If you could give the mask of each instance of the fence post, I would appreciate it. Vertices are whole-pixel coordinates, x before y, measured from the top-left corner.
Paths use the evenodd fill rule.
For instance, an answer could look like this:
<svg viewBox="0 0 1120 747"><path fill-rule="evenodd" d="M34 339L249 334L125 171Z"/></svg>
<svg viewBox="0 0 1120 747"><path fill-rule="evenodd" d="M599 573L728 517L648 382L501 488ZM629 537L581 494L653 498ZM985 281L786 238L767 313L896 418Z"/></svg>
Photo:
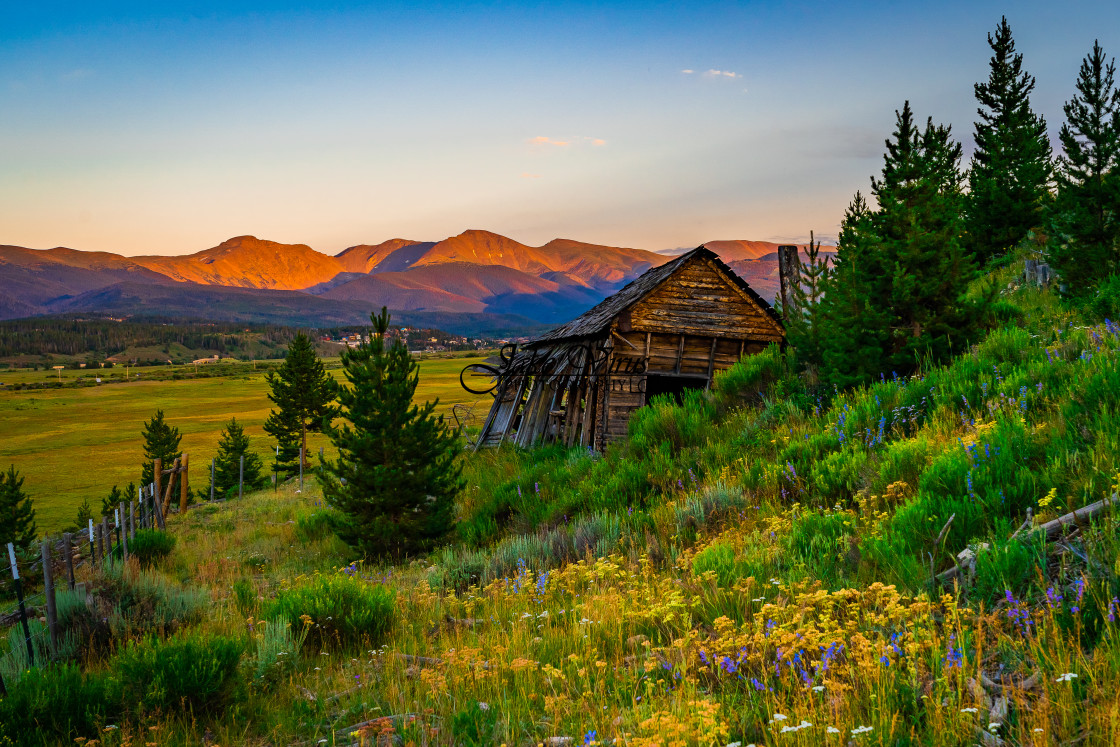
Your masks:
<svg viewBox="0 0 1120 747"><path fill-rule="evenodd" d="M94 552L96 559L103 564L105 557L104 538L102 530L102 526L99 522L94 528L94 535L96 538Z"/></svg>
<svg viewBox="0 0 1120 747"><path fill-rule="evenodd" d="M155 503L160 502L162 495L162 458L157 458L154 462L154 481L152 487L152 494ZM160 528L163 528L162 510L158 517L160 524Z"/></svg>
<svg viewBox="0 0 1120 747"><path fill-rule="evenodd" d="M102 558L111 562L112 548L112 538L109 527L108 516L103 516L101 524L101 541L103 545L102 550Z"/></svg>
<svg viewBox="0 0 1120 747"><path fill-rule="evenodd" d="M180 490L180 514L185 514L187 510L188 492L188 470L189 454L183 453L181 461Z"/></svg>
<svg viewBox="0 0 1120 747"><path fill-rule="evenodd" d="M215 493L215 463L216 459L212 458L211 465L211 475L210 492L210 501L214 501Z"/></svg>
<svg viewBox="0 0 1120 747"><path fill-rule="evenodd" d="M165 519L162 510L162 500L156 492L153 496L152 508L155 516L155 526L162 530L166 528Z"/></svg>
<svg viewBox="0 0 1120 747"><path fill-rule="evenodd" d="M51 553L51 542L48 537L41 544L41 551L46 615L52 653L57 653L58 636L57 621L57 611Z"/></svg>
<svg viewBox="0 0 1120 747"><path fill-rule="evenodd" d="M129 518L128 522L129 532L129 540L135 540L136 524L136 519L135 515L136 511L136 500L130 500L129 507Z"/></svg>
<svg viewBox="0 0 1120 747"><path fill-rule="evenodd" d="M72 535L69 533L63 533L63 549L69 589L74 591L75 587L75 579L73 561L73 548Z"/></svg>
<svg viewBox="0 0 1120 747"><path fill-rule="evenodd" d="M90 550L91 565L92 564L97 562L97 550L95 540L94 524L91 517L88 521L88 526Z"/></svg>
<svg viewBox="0 0 1120 747"><path fill-rule="evenodd" d="M127 520L124 501L119 503L119 511L118 530L119 540L122 550L122 560L127 562L128 558L128 543ZM121 524L124 523L123 532Z"/></svg>
<svg viewBox="0 0 1120 747"><path fill-rule="evenodd" d="M22 583L18 572L18 568L15 556L13 544L9 542L7 545L13 579L15 584L20 615L22 626L24 631L30 666L34 666L34 654L30 630L28 624L22 589Z"/></svg>
<svg viewBox="0 0 1120 747"><path fill-rule="evenodd" d="M243 496L243 489L244 467L244 454L241 454L239 462L239 491L238 496L240 500Z"/></svg>

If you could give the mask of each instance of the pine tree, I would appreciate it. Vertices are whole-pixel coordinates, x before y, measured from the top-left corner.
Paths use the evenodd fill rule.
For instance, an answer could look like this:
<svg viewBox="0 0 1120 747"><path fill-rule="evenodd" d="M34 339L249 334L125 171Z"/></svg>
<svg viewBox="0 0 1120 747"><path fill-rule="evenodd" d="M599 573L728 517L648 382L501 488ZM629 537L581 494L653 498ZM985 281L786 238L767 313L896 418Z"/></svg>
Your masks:
<svg viewBox="0 0 1120 747"><path fill-rule="evenodd" d="M118 508L121 501L125 500L121 490L118 486L114 485L107 497L102 498L100 515L104 517L112 517Z"/></svg>
<svg viewBox="0 0 1120 747"><path fill-rule="evenodd" d="M162 460L162 469L168 469L176 458L180 457L182 453L179 447L181 436L177 427L172 427L165 422L163 410L157 410L156 414L145 424L142 433L144 440L144 454L145 460L142 468L141 485L148 485L154 480L153 461L158 458ZM178 476L171 476L173 481Z"/></svg>
<svg viewBox="0 0 1120 747"><path fill-rule="evenodd" d="M237 495L241 473L241 457L244 456L244 476L243 483L245 491L259 489L264 486L264 477L262 473L262 461L259 455L249 451L250 439L244 432L243 427L237 423L236 418L231 418L220 436L214 471L214 495L229 497Z"/></svg>
<svg viewBox="0 0 1120 747"><path fill-rule="evenodd" d="M974 86L980 120L974 124L976 145L969 175L969 193L965 204L967 241L975 259L981 263L1004 254L1023 240L1029 230L1042 225L1045 207L1050 200L1051 150L1044 119L1031 109L1030 96L1036 80L1022 69L1023 55L1018 54L1005 16L993 34L987 35L991 51L989 81Z"/></svg>
<svg viewBox="0 0 1120 747"><path fill-rule="evenodd" d="M12 464L7 472L0 472L0 548L10 543L25 550L34 542L37 536L37 528L32 500L23 490L24 480Z"/></svg>
<svg viewBox="0 0 1120 747"><path fill-rule="evenodd" d="M78 508L75 519L75 526L80 530L86 528L89 520L93 519L94 515L90 504L88 498L84 498L82 503Z"/></svg>
<svg viewBox="0 0 1120 747"><path fill-rule="evenodd" d="M819 257L820 243L811 230L809 243L806 252L806 261L802 261L798 251L797 258L799 282L792 287L793 307L801 312L787 322L787 340L796 349L799 362L809 370L818 371L822 360L823 338L825 331L822 324L822 302L825 285L830 274L829 259Z"/></svg>
<svg viewBox="0 0 1120 747"><path fill-rule="evenodd" d="M337 382L326 372L309 337L301 332L290 342L286 358L277 371L268 373L269 398L278 409L273 410L264 426L265 431L278 440L281 454L276 466L277 471L289 474L298 472L301 449L304 456L303 466L307 467L307 432L320 432L336 414L336 408L332 405L338 394Z"/></svg>
<svg viewBox="0 0 1120 747"><path fill-rule="evenodd" d="M1067 288L1068 295L1087 296L1101 279L1120 270L1120 90L1114 86L1115 62L1105 60L1103 49L1095 41L1092 53L1082 61L1076 86L1078 94L1063 106L1066 118L1059 135L1064 152L1058 157L1056 172L1058 192L1051 225L1052 240L1047 252L1049 261Z"/></svg>
<svg viewBox="0 0 1120 747"><path fill-rule="evenodd" d="M976 270L961 245L962 177L958 168L962 147L953 141L949 127L933 125L931 117L922 130L916 125L908 100L901 111L896 111L896 129L887 145L881 178L872 177L872 191L879 204L877 211L865 210L858 195L846 217L832 281L826 285L824 316L830 332L823 350L825 381L844 387L890 373L909 373L924 359L941 360L951 352L953 341L967 339L978 327L987 299L970 300L964 295Z"/></svg>
<svg viewBox="0 0 1120 747"><path fill-rule="evenodd" d="M930 117L923 131L915 127L908 101L898 114L894 142L888 141L881 180L872 178L872 191L880 206L871 219L889 286L878 301L891 318L885 366L879 373L913 371L924 357L939 361L950 355L953 338L968 338L976 329L981 313L974 302L966 301L967 284L977 274L961 243L962 177L958 168L962 146L952 140L950 127L934 125Z"/></svg>
<svg viewBox="0 0 1120 747"><path fill-rule="evenodd" d="M454 499L463 486L454 433L433 412L438 401L415 406L412 402L418 382L418 366L399 339L386 349L384 337L390 321L385 307L379 315L370 314L375 330L369 341L342 353L342 365L348 383L339 394L343 424L326 431L339 453L337 461L326 460L320 473L325 499L344 515L336 528L341 539L368 557L393 557L429 551L452 529Z"/></svg>
<svg viewBox="0 0 1120 747"><path fill-rule="evenodd" d="M877 301L885 291L885 272L876 249L878 242L871 222L872 214L862 193L857 191L845 214L837 244L837 253L825 287L820 313L822 330L821 363L821 381L836 387L845 387L871 379L884 369L883 361L887 344L889 320L887 313Z"/></svg>

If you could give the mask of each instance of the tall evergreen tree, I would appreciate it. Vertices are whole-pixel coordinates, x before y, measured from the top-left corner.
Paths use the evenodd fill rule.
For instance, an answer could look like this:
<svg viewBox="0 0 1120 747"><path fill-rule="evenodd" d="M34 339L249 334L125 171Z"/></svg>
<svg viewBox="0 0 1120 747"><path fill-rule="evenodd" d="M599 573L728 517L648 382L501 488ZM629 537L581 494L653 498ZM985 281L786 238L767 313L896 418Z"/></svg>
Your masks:
<svg viewBox="0 0 1120 747"><path fill-rule="evenodd" d="M974 85L979 118L975 125L976 150L973 155L969 177L969 191L965 206L967 241L975 259L981 263L1005 253L1020 242L1030 229L1043 225L1044 209L1050 199L1051 151L1044 118L1031 109L1030 96L1036 80L1022 69L1023 55L1017 53L1007 18L1003 17L994 34L987 35L992 52L988 81Z"/></svg>
<svg viewBox="0 0 1120 747"><path fill-rule="evenodd" d="M926 357L942 360L951 350L954 339L966 339L978 328L987 299L969 300L964 294L976 271L961 244L962 177L959 170L961 147L952 140L950 129L927 120L924 130L916 125L908 100L896 115L896 129L887 145L881 178L872 177L872 190L879 208L869 212L853 202L842 231L837 266L825 290L826 306L824 313L832 332L824 349L825 380L844 387L888 373L909 373Z"/></svg>
<svg viewBox="0 0 1120 747"><path fill-rule="evenodd" d="M280 457L276 467L279 472L290 474L300 471L299 458L302 449L305 469L307 464L307 432L320 432L337 413L333 403L338 393L337 383L326 371L316 353L312 342L307 335L300 333L290 342L286 358L276 372L270 372L267 378L270 388L269 398L276 406L264 426L265 431L278 440L280 447Z"/></svg>
<svg viewBox="0 0 1120 747"><path fill-rule="evenodd" d="M119 486L114 485L108 495L102 498L100 516L104 516L112 517L120 502L126 500Z"/></svg>
<svg viewBox="0 0 1120 747"><path fill-rule="evenodd" d="M857 191L844 216L837 244L837 251L832 270L826 283L820 312L822 329L828 332L822 337L821 358L821 381L837 387L846 387L872 378L884 369L884 359L889 331L889 319L887 313L876 300L885 292L886 277L872 223L872 213L862 193Z"/></svg>
<svg viewBox="0 0 1120 747"><path fill-rule="evenodd" d="M180 457L182 453L179 447L181 436L178 428L171 426L165 421L163 411L158 409L155 414L144 426L142 433L144 440L144 454L145 460L142 467L141 485L149 485L154 479L153 463L156 458L161 459L163 468L167 469L176 458ZM173 483L177 476L172 476Z"/></svg>
<svg viewBox="0 0 1120 747"><path fill-rule="evenodd" d="M909 372L927 355L934 361L943 359L951 352L953 338L966 338L977 328L981 311L965 298L968 283L975 275L975 269L961 244L962 176L958 167L962 152L960 144L953 141L949 126L935 126L929 117L923 131L916 128L908 101L898 114L894 142L888 141L881 180L872 178L872 191L880 207L871 217L889 286L879 301L890 314L890 332L884 371Z"/></svg>
<svg viewBox="0 0 1120 747"><path fill-rule="evenodd" d="M337 528L340 538L368 557L394 557L428 551L452 530L454 497L462 490L461 466L456 462L458 448L453 430L433 414L437 401L415 406L412 402L418 382L418 366L399 339L386 349L385 336L390 319L385 307L379 315L370 315L375 330L369 342L342 352L343 371L350 386L343 386L339 395L343 425L330 427L327 434L340 453L337 461L326 460L320 472L325 499L344 516Z"/></svg>
<svg viewBox="0 0 1120 747"><path fill-rule="evenodd" d="M235 418L231 418L224 428L219 441L214 470L214 494L225 497L236 496L241 478L241 458L244 457L244 473L243 484L245 490L254 490L263 487L262 461L259 455L249 451L250 439Z"/></svg>
<svg viewBox="0 0 1120 747"><path fill-rule="evenodd" d="M1120 90L1115 85L1115 60L1106 61L1104 51L1096 41L1092 52L1083 60L1076 85L1078 94L1063 106L1066 118L1059 135L1064 152L1058 157L1056 172L1058 192L1051 225L1052 239L1047 257L1071 295L1087 295L1101 279L1120 270L1120 113Z"/></svg>
<svg viewBox="0 0 1120 747"><path fill-rule="evenodd" d="M37 536L37 527L31 498L23 490L24 480L12 464L7 472L0 472L0 548L12 542L15 546L25 549L33 543Z"/></svg>
<svg viewBox="0 0 1120 747"><path fill-rule="evenodd" d="M819 256L820 244L811 230L809 244L806 251L806 261L802 261L798 252L797 257L799 282L792 287L793 307L801 312L787 321L787 339L797 351L799 361L810 370L817 371L822 361L823 336L826 332L821 322L824 287L830 273L829 258Z"/></svg>

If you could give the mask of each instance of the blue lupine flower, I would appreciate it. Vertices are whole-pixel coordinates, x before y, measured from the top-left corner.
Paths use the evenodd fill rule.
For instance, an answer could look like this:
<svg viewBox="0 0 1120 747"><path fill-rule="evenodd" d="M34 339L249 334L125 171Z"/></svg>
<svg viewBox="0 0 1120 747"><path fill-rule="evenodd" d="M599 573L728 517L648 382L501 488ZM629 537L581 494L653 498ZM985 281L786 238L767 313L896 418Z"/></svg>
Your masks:
<svg viewBox="0 0 1120 747"><path fill-rule="evenodd" d="M597 737L597 730L590 730L584 737L584 745L590 745Z"/></svg>

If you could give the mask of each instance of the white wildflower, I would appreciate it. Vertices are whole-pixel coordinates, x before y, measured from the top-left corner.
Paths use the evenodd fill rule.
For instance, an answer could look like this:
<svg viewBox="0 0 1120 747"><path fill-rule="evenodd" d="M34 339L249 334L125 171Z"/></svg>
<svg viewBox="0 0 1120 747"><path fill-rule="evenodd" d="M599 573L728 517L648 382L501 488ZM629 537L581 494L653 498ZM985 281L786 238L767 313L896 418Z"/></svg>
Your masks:
<svg viewBox="0 0 1120 747"><path fill-rule="evenodd" d="M857 736L861 734L873 731L873 726L860 726L850 731L852 736Z"/></svg>
<svg viewBox="0 0 1120 747"><path fill-rule="evenodd" d="M978 709L974 707L968 707L970 708L964 708L960 709L961 714L962 713L978 713Z"/></svg>
<svg viewBox="0 0 1120 747"><path fill-rule="evenodd" d="M1055 682L1068 682L1079 676L1075 673L1066 673L1056 678Z"/></svg>
<svg viewBox="0 0 1120 747"><path fill-rule="evenodd" d="M787 716L780 713L775 713L772 718L772 721L782 721L787 719Z"/></svg>
<svg viewBox="0 0 1120 747"><path fill-rule="evenodd" d="M488 703L484 702L479 702L478 705L481 710L485 711L489 710L490 706Z"/></svg>
<svg viewBox="0 0 1120 747"><path fill-rule="evenodd" d="M830 734L838 734L842 731L835 727L830 726L826 728L826 732Z"/></svg>
<svg viewBox="0 0 1120 747"><path fill-rule="evenodd" d="M819 693L824 691L825 690L825 686L815 686L811 688L813 692Z"/></svg>

